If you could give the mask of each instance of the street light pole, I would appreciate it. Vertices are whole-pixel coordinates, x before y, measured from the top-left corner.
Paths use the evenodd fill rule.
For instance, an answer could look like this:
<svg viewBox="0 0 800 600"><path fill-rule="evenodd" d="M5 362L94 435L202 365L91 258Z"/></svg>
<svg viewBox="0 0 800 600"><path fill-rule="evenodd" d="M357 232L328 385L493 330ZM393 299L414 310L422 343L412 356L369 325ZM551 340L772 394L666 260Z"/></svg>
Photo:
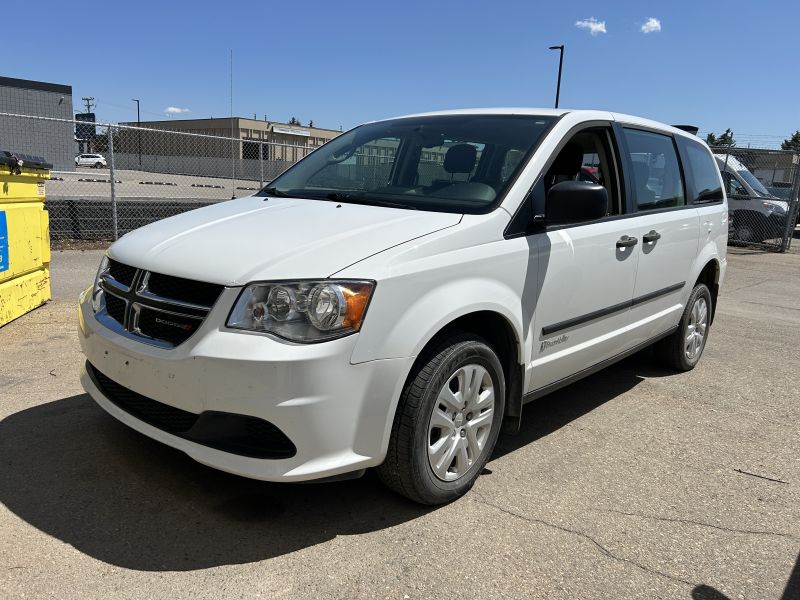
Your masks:
<svg viewBox="0 0 800 600"><path fill-rule="evenodd" d="M556 93L555 108L559 107L560 90L562 73L563 63L563 59L565 46L563 44L549 47L550 50L559 50L560 54L558 76Z"/></svg>
<svg viewBox="0 0 800 600"><path fill-rule="evenodd" d="M141 129L139 129L137 133L138 139L138 157L139 167L141 171L142 165L142 159L141 136ZM140 115L140 99L132 99L137 105L137 127L141 128Z"/></svg>

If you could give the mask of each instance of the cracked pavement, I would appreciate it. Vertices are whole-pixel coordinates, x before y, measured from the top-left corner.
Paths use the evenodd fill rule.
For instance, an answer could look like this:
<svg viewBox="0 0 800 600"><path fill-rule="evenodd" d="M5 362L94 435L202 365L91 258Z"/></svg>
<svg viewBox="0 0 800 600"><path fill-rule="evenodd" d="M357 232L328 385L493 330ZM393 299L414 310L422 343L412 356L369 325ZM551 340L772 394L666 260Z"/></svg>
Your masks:
<svg viewBox="0 0 800 600"><path fill-rule="evenodd" d="M330 484L280 485L246 480L214 471L129 430L102 412L80 389L77 376L82 361L75 333L77 292L91 282L101 252L62 251L52 254L54 301L0 330L0 597L5 598L240 598L432 598L680 598L700 600L800 598L800 341L800 253L778 255L731 248L728 275L703 361L692 373L674 374L656 367L646 352L527 406L520 435L500 437L498 450L472 492L454 504L434 509L416 506L384 490L374 477Z"/></svg>

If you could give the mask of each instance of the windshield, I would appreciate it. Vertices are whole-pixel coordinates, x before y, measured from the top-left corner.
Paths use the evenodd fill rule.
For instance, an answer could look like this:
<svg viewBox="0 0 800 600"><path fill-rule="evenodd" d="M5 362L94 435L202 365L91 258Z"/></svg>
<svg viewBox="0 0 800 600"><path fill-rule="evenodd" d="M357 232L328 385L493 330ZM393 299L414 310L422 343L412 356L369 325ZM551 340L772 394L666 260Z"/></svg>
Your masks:
<svg viewBox="0 0 800 600"><path fill-rule="evenodd" d="M739 175L757 194L767 197L771 197L773 196L755 176L747 169L737 171Z"/></svg>
<svg viewBox="0 0 800 600"><path fill-rule="evenodd" d="M362 125L334 139L292 167L272 182L259 194L310 198L446 212L469 213L485 212L500 198L554 118L522 115L444 115L398 119Z"/></svg>

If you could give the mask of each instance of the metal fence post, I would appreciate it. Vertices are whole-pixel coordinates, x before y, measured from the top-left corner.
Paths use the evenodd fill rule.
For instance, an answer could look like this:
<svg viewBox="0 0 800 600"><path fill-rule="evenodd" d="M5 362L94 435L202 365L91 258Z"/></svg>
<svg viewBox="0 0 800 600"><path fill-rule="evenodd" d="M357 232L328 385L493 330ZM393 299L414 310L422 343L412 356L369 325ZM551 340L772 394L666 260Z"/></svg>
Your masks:
<svg viewBox="0 0 800 600"><path fill-rule="evenodd" d="M264 184L264 176L263 153L263 141L259 141L259 154L260 176L260 183L259 188L263 188Z"/></svg>
<svg viewBox="0 0 800 600"><path fill-rule="evenodd" d="M795 226L798 220L798 214L800 214L800 153L795 153L792 157L793 172L792 185L792 190L788 205L786 230L785 232L782 251L788 250L791 246L794 235Z"/></svg>
<svg viewBox="0 0 800 600"><path fill-rule="evenodd" d="M231 177L232 175L231 184L231 199L235 199L236 171L235 145L234 130L234 123L233 116L231 116Z"/></svg>
<svg viewBox="0 0 800 600"><path fill-rule="evenodd" d="M114 240L118 240L118 222L115 179L115 165L113 128L109 125L107 128L109 155L110 155L110 180L111 200L112 216L113 236Z"/></svg>

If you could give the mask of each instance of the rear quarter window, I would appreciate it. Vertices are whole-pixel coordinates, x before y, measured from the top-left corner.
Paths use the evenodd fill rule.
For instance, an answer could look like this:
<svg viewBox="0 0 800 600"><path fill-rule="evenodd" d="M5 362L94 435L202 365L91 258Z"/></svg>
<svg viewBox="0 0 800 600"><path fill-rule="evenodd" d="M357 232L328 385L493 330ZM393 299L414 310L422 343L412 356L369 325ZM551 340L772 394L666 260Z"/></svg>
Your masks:
<svg viewBox="0 0 800 600"><path fill-rule="evenodd" d="M692 203L705 203L722 201L723 197L719 169L714 158L704 146L686 139L683 143L683 155L694 184Z"/></svg>

